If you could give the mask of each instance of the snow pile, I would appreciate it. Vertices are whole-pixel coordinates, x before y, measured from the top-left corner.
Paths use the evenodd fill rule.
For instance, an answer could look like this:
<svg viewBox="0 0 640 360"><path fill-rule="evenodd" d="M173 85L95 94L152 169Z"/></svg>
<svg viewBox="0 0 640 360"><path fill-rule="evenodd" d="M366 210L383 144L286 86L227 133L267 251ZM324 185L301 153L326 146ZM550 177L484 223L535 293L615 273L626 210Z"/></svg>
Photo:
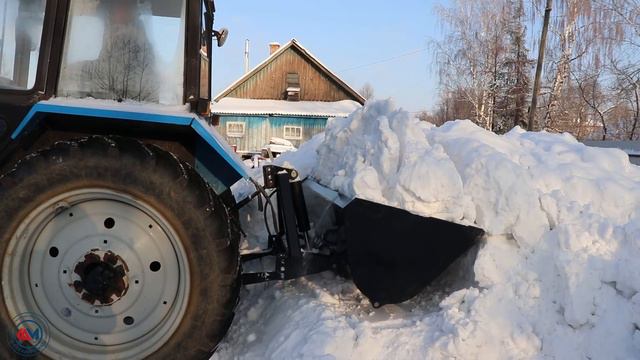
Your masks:
<svg viewBox="0 0 640 360"><path fill-rule="evenodd" d="M565 359L636 359L640 351L640 169L630 164L626 154L620 150L588 148L570 136L544 133L528 133L518 128L503 136L488 132L467 121L455 121L438 127L416 120L387 101L369 103L346 119L331 122L317 150L317 166L305 166L318 181L347 195L357 196L403 208L416 213L479 226L487 231L487 237L479 252L473 268L476 283L445 297L436 309L422 308L420 300L409 302L410 312L392 314L388 319L374 321L357 312L366 308L355 294L347 298L359 303L355 311L331 286L295 301L301 306L282 315L270 313L266 326L280 315L279 325L270 329L275 334L261 334L274 340L289 338L312 340L316 333L325 334L315 348L307 343L307 353L294 353L292 347L280 347L267 340L238 343L246 354L257 354L267 346L281 358L333 358L526 359L548 358ZM294 311L302 311L301 321L286 321ZM326 301L327 297L343 299L337 306ZM299 290L307 287L300 281L289 286ZM224 345L220 356L232 356ZM303 159L302 150L294 155Z"/></svg>
<svg viewBox="0 0 640 360"><path fill-rule="evenodd" d="M407 209L416 213L435 216L447 219L459 219L463 217L465 205L471 206L470 201L462 196L463 184L454 165L449 159L442 146L431 146L423 134L434 126L425 122L417 122L405 112L388 108L392 104L384 102L376 102L367 106L364 110L354 112L349 118L332 122L326 130L326 141L318 148L319 160L314 175L322 183L348 196L355 196Z"/></svg>

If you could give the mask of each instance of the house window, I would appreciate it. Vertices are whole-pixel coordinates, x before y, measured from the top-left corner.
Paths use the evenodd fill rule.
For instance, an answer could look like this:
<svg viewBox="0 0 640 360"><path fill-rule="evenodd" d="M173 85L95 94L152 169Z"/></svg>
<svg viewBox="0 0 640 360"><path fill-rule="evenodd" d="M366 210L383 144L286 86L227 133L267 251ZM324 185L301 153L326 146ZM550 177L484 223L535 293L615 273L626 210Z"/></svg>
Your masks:
<svg viewBox="0 0 640 360"><path fill-rule="evenodd" d="M299 73L288 73L286 81L287 83L287 87L286 92L287 96L287 100L292 101L300 101L300 90L301 90L299 77Z"/></svg>
<svg viewBox="0 0 640 360"><path fill-rule="evenodd" d="M302 140L302 127L296 126L285 126L284 129L284 137L285 139L298 140Z"/></svg>
<svg viewBox="0 0 640 360"><path fill-rule="evenodd" d="M227 136L230 137L243 137L245 134L245 123L243 122L227 122L226 124L226 128Z"/></svg>

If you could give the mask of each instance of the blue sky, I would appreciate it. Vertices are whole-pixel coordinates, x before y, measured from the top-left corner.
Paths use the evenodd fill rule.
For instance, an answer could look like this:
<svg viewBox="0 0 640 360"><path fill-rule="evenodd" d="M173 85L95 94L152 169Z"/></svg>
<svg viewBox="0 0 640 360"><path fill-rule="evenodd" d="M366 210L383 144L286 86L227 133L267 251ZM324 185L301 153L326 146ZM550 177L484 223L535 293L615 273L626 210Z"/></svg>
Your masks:
<svg viewBox="0 0 640 360"><path fill-rule="evenodd" d="M434 71L429 42L442 36L439 23L434 13L434 5L440 1L416 0L391 1L373 0L341 0L305 1L278 0L274 1L254 0L216 0L216 28L225 27L230 28L230 36L224 48L214 48L213 71L213 91L215 95L243 74L244 39L251 40L250 59L251 68L268 57L268 43L274 41L284 44L292 38L296 39L331 69L358 91L367 81L373 86L377 98L393 97L399 105L409 111L418 111L432 108L437 101L437 77Z"/></svg>

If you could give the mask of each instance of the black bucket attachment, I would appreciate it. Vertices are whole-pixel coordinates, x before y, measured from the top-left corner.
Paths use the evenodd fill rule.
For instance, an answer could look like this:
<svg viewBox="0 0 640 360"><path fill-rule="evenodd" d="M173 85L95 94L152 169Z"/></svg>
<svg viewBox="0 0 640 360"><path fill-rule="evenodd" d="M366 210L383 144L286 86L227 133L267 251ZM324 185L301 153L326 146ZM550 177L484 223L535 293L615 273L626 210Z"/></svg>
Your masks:
<svg viewBox="0 0 640 360"><path fill-rule="evenodd" d="M367 296L375 307L393 303L398 303L408 300L416 295L443 272L458 258L471 248L484 234L483 230L475 227L461 225L435 218L418 216L400 209L360 199L354 199L344 208L343 217L349 265L354 282L363 294Z"/></svg>

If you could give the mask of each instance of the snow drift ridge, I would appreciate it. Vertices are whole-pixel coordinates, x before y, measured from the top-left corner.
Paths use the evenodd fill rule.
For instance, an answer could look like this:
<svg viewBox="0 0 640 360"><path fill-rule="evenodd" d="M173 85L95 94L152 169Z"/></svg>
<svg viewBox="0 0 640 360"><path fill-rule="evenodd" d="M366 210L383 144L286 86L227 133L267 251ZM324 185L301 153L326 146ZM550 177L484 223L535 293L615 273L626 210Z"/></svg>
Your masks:
<svg viewBox="0 0 640 360"><path fill-rule="evenodd" d="M504 135L497 135L480 128L469 121L454 121L438 127L417 120L387 100L369 103L348 118L333 121L322 134L296 152L281 159L301 168L322 183L343 193L402 208L417 214L433 216L465 224L476 224L487 231L487 236L478 254L474 267L476 286L457 291L443 299L437 312L415 313L380 322L340 318L322 299L307 298L290 303L306 314L294 322L275 320L278 326L271 326L273 340L242 345L248 354L261 355L275 353L282 357L342 358L515 359L636 359L640 351L640 169L630 164L626 154L620 150L589 148L567 134L530 133L517 128ZM267 344L268 351L257 349L258 344ZM258 307L263 310L266 305L260 300Z"/></svg>

